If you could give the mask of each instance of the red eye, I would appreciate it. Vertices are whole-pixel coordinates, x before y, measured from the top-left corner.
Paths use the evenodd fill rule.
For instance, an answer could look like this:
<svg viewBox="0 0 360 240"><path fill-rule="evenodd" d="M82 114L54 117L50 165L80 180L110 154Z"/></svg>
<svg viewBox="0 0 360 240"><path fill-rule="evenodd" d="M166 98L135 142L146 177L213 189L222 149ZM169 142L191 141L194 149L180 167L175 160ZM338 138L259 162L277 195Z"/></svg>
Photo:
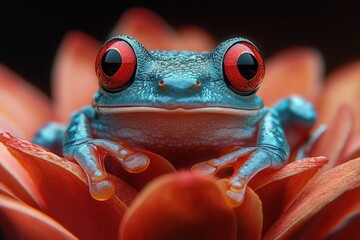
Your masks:
<svg viewBox="0 0 360 240"><path fill-rule="evenodd" d="M233 91L242 95L249 95L257 90L264 76L265 71L263 59L258 51L255 46L250 43L246 42L238 42L230 47L224 56L223 65L224 76L227 83Z"/></svg>
<svg viewBox="0 0 360 240"><path fill-rule="evenodd" d="M96 61L96 72L100 83L106 90L111 91L118 91L128 86L133 80L136 67L136 57L134 52L132 48L126 41L119 39L114 39L105 44L99 52Z"/></svg>

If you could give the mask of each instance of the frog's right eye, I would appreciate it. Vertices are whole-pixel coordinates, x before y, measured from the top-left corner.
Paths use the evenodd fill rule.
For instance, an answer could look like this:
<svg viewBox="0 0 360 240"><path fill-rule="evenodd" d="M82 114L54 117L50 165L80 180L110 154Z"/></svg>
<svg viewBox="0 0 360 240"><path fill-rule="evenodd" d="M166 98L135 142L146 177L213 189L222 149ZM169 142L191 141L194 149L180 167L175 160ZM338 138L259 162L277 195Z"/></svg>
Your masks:
<svg viewBox="0 0 360 240"><path fill-rule="evenodd" d="M136 56L132 47L125 41L121 39L113 39L105 44L100 50L97 57L96 62L96 73L98 77L100 85L108 91L113 92L122 90L130 85L133 80L136 67Z"/></svg>

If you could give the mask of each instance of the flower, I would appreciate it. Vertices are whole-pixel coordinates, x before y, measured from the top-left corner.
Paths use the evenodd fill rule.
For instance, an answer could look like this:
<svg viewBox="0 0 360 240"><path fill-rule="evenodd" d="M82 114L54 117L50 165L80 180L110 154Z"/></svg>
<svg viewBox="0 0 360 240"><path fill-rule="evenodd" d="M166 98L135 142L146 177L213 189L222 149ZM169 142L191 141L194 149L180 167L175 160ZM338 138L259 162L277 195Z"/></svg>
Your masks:
<svg viewBox="0 0 360 240"><path fill-rule="evenodd" d="M90 196L84 171L78 165L29 142L38 127L51 120L67 122L71 112L89 104L97 86L93 66L100 44L90 36L80 32L70 32L64 39L54 63L53 80L53 98L49 99L4 66L0 67L1 96L0 113L0 140L3 144L0 149L0 223L3 234L8 238L87 239L275 239L283 238L340 239L351 239L355 234L359 235L360 153L360 110L355 104L359 102L360 76L360 62L355 62L338 69L323 80L321 53L307 47L287 49L268 60L266 77L258 93L268 107L289 94L299 94L313 103L320 117L309 141L297 144L307 157L298 159L293 148L290 162L281 169L262 171L250 181L242 204L236 207L230 206L224 192L224 182L210 176L201 176L186 170L177 170L165 159L155 153L140 149L134 149L149 155L151 163L143 173L129 174L118 167L109 178L115 183L116 189L115 195L107 201L97 201ZM122 16L111 35L121 33L136 36L147 48L201 50L210 50L214 45L215 39L203 29L188 27L175 31L154 13L146 9L135 8L130 10Z"/></svg>

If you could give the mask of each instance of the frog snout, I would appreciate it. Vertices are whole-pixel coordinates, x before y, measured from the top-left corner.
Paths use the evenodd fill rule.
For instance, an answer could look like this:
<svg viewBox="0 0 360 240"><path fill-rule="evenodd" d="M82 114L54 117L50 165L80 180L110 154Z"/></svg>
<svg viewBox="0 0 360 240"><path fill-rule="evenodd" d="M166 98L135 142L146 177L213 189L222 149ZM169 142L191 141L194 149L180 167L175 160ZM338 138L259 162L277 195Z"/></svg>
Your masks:
<svg viewBox="0 0 360 240"><path fill-rule="evenodd" d="M170 90L179 91L186 91L191 90L196 91L201 89L201 82L199 79L193 78L166 78L159 80L158 84L160 89L165 90L167 90L172 91Z"/></svg>

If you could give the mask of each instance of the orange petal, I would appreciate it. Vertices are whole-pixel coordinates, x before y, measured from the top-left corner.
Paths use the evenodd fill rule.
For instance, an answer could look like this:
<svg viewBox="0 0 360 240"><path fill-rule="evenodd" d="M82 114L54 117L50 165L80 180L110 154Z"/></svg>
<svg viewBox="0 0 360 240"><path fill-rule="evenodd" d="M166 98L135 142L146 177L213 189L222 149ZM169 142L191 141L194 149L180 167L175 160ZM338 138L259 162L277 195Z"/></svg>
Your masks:
<svg viewBox="0 0 360 240"><path fill-rule="evenodd" d="M263 99L266 106L270 106L282 98L291 94L296 94L301 95L310 101L315 103L319 95L322 88L323 74L323 61L322 56L316 49L301 47L288 49L278 54L267 61L265 78L259 89L258 95Z"/></svg>
<svg viewBox="0 0 360 240"><path fill-rule="evenodd" d="M349 141L351 133L353 126L353 121L352 110L347 105L343 105L338 109L337 113L332 120L328 125L326 130L316 141L307 155L312 156L325 156L330 160L329 164L324 167L321 171L323 172L336 166L344 161L341 157L343 152L345 151L346 145Z"/></svg>
<svg viewBox="0 0 360 240"><path fill-rule="evenodd" d="M160 49L165 50L169 44L170 41L175 38L176 34L175 30L163 19L157 14L150 9L144 8L138 7L140 8L133 8L128 10L123 14L114 28L111 35L115 35L122 34L129 35L135 38L143 44L148 49Z"/></svg>
<svg viewBox="0 0 360 240"><path fill-rule="evenodd" d="M330 203L322 209L313 217L308 220L305 226L300 229L296 235L301 236L301 239L327 239L327 237L332 235L335 232L340 231L348 224L353 220L353 218L360 214L360 187L355 189L347 192L342 195ZM357 231L360 233L360 230Z"/></svg>
<svg viewBox="0 0 360 240"><path fill-rule="evenodd" d="M35 184L24 167L6 150L5 146L0 146L0 182L7 186L12 191L15 196L23 202L35 208L39 208L45 205L44 201Z"/></svg>
<svg viewBox="0 0 360 240"><path fill-rule="evenodd" d="M329 161L324 157L317 157L315 158L308 158L291 162L279 170L269 170L261 172L251 180L249 184L252 189L254 189L259 196L263 203L264 224L263 228L266 232L273 223L280 215L283 212L289 207L300 194L308 183L323 165Z"/></svg>
<svg viewBox="0 0 360 240"><path fill-rule="evenodd" d="M170 239L174 240L179 239L235 239L236 231L236 226L234 213L227 203L225 196L212 178L196 175L187 171L178 173L165 175L154 180L144 189L136 199L125 216L120 229L120 236L122 240L135 239Z"/></svg>
<svg viewBox="0 0 360 240"><path fill-rule="evenodd" d="M331 73L328 77L326 81L325 87L323 91L319 100L319 123L326 123L330 121L334 116L338 114L339 107L345 103L351 107L354 113L355 119L354 129L353 131L357 133L360 131L360 110L359 106L360 98L360 61L358 61L344 66Z"/></svg>
<svg viewBox="0 0 360 240"><path fill-rule="evenodd" d="M96 40L84 33L72 31L65 36L59 49L54 63L54 67L52 77L53 81L52 90L54 101L57 120L61 122L65 122L69 120L70 116L73 111L78 110L87 105L91 105L93 94L98 90L98 83L95 71L95 61L100 45Z"/></svg>
<svg viewBox="0 0 360 240"><path fill-rule="evenodd" d="M143 153L150 157L150 163L148 167L143 172L135 173L130 173L124 170L124 168L119 165L117 161L113 161L109 163L110 172L116 176L123 180L138 191L139 191L147 184L155 178L164 174L176 172L176 170L173 165L164 158L159 155L143 149L139 149L133 148L134 151Z"/></svg>
<svg viewBox="0 0 360 240"><path fill-rule="evenodd" d="M244 202L238 207L234 209L237 222L237 230L238 228L237 239L245 240L247 239L251 240L256 239L261 239L262 227L263 218L262 209L262 205L261 201L258 196L251 188L247 188L245 193Z"/></svg>
<svg viewBox="0 0 360 240"><path fill-rule="evenodd" d="M358 133L353 132L351 137L347 144L346 145L343 156L341 158L345 160L353 159L359 157L360 157L360 132Z"/></svg>
<svg viewBox="0 0 360 240"><path fill-rule="evenodd" d="M202 28L197 26L189 25L187 26L181 26L183 27L177 29L178 35L177 46L172 47L175 49L182 50L188 50L200 52L204 51L208 51L212 50L215 46L217 41L216 40L214 36L212 36L209 32ZM167 47L171 49L171 46Z"/></svg>
<svg viewBox="0 0 360 240"><path fill-rule="evenodd" d="M49 98L43 93L28 83L26 81L6 67L0 64L0 107L1 118L5 121L14 126L13 129L17 129L20 134L19 137L30 139L35 133L37 128L38 128L52 118L52 113Z"/></svg>
<svg viewBox="0 0 360 240"><path fill-rule="evenodd" d="M214 39L208 31L196 26L189 26L181 28L176 32L167 22L156 13L150 9L138 7L127 10L121 17L111 33L113 35L123 34L132 36L142 43L147 49L152 50L156 49L163 50L184 50L203 51L210 50L214 47L215 43Z"/></svg>
<svg viewBox="0 0 360 240"><path fill-rule="evenodd" d="M98 238L109 239L113 239L117 238L119 224L127 208L125 204L120 197L116 195L106 201L102 202L93 199L90 195L85 174L78 165L65 159L59 157L31 143L15 138L8 134L1 134L0 141L6 145L15 158L19 160L32 178L41 193L45 203L42 207L43 212L56 220L74 234L81 239L94 239ZM124 193L134 195L133 191L127 184L122 182L116 178L112 178L117 188L121 186Z"/></svg>
<svg viewBox="0 0 360 240"><path fill-rule="evenodd" d="M303 224L320 211L330 203L340 197L347 192L359 187L360 185L360 157L342 164L320 175L310 183L300 196L296 200L270 229L266 234L264 239L276 239L289 236Z"/></svg>
<svg viewBox="0 0 360 240"><path fill-rule="evenodd" d="M7 239L39 239L40 237L43 239L56 239L60 240L65 239L77 239L74 235L53 219L39 211L28 206L20 203L15 200L5 197L0 195L0 210L2 214L0 218L2 232L6 235Z"/></svg>

